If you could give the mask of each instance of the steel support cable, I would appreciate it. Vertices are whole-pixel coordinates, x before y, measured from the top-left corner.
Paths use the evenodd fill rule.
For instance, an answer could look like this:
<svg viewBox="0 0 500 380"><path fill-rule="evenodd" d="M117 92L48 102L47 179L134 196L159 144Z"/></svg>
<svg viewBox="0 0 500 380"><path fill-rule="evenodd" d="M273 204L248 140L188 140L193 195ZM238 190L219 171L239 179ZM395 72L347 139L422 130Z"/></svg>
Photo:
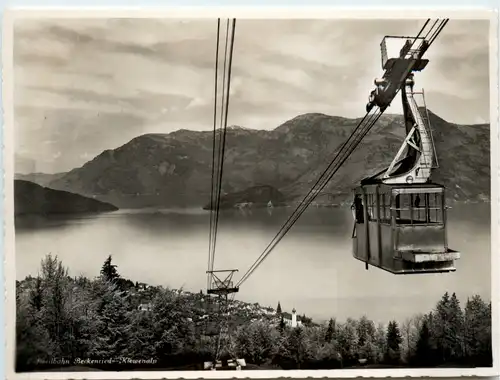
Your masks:
<svg viewBox="0 0 500 380"><path fill-rule="evenodd" d="M276 246L290 229L293 225L307 208L311 202L315 199L316 195L314 195L308 199L300 210L296 210L296 214L292 215L282 228L282 229L268 246L251 268L248 270L240 281L237 286L240 286L243 282L247 280L250 276L264 260ZM331 172L322 182L321 186L319 187L319 191L325 187L325 186L331 178L340 167L341 164L333 169L333 173ZM365 128L361 134L361 138L355 138L356 145L360 142L362 138L370 128ZM343 156L342 162L349 157L347 156ZM373 125L376 120L375 120L369 124ZM378 120L378 114L377 117Z"/></svg>
<svg viewBox="0 0 500 380"><path fill-rule="evenodd" d="M378 108L373 114L367 113L338 151L335 157L321 175L313 187L304 198L296 209L282 227L278 233L264 251L235 286L239 287L257 268L264 260L289 230L316 197L317 193L322 190L344 162L350 155L362 139L375 123L382 113ZM320 187L316 189L319 183ZM361 127L366 124L364 128ZM313 190L319 190L316 192Z"/></svg>
<svg viewBox="0 0 500 380"><path fill-rule="evenodd" d="M425 36L426 37L423 37L424 40L427 39L429 35L432 31L436 25L439 21L441 19L436 19L433 23L431 27ZM423 33L423 29L422 28L421 33ZM430 19L427 20L430 21Z"/></svg>
<svg viewBox="0 0 500 380"><path fill-rule="evenodd" d="M284 236L293 225L311 202L315 199L316 195L315 195L306 203L305 207L301 207L308 196L313 192L314 188L322 179L324 172L320 178L306 196L292 216L287 221L263 253L259 257L256 261L244 275L236 285L238 288L251 275L269 254L271 251ZM373 123L369 123L367 128L364 129L361 134L361 138L355 140L355 144L352 148L353 151L382 114L384 112L380 112L376 117ZM331 178L350 155L350 154L341 160L340 164L333 171L322 184L319 191L321 191ZM427 45L429 47L444 27L449 20L445 20L440 26L433 36L432 41ZM425 29L430 20L428 19L413 41L411 47L413 46ZM424 39L424 41L432 31L439 20L436 20L432 26ZM344 145L349 141L356 131L356 129ZM368 115L368 113L358 126L360 126ZM287 224L291 220L293 221L288 227ZM399 91L398 89L393 97L395 97ZM422 46L423 42L419 45L419 49Z"/></svg>
<svg viewBox="0 0 500 380"><path fill-rule="evenodd" d="M217 235L217 218L219 203L219 199L217 195L219 192L220 183L219 183L221 159L221 152L222 146L221 142L222 136L222 116L224 112L225 106L224 102L225 98L226 65L227 61L228 30L229 26L229 20L226 23L226 32L224 54L223 64L222 85L221 105L219 126L219 133L217 133L217 129L214 133L218 137L217 148L217 157L215 186L213 218L213 231L212 233L213 237L211 243L211 264L209 271L213 270L215 258L215 250Z"/></svg>
<svg viewBox="0 0 500 380"><path fill-rule="evenodd" d="M429 45L431 45L441 32L446 25L448 23L449 19L445 19L445 20L441 22L440 26L439 26L437 31L432 35L429 41Z"/></svg>
<svg viewBox="0 0 500 380"><path fill-rule="evenodd" d="M214 118L213 153L212 155L213 159L214 178L212 191L213 191L212 197L211 220L211 237L209 249L209 260L210 264L208 269L209 271L213 270L215 255L215 248L214 244L216 232L215 227L215 206L217 202L216 194L217 194L219 173L220 169L219 167L220 163L220 150L221 146L220 141L220 135L217 134L217 99L219 96L218 86L219 76L219 70L217 70L215 80L215 85L217 89L215 93L214 108L215 117ZM220 41L220 21L218 24L218 38ZM207 286L210 287L210 274L208 273ZM217 66L220 58L220 54L217 54L216 60ZM224 100L222 96L221 103L221 107L224 108L223 102ZM216 150L219 152L216 154Z"/></svg>
<svg viewBox="0 0 500 380"><path fill-rule="evenodd" d="M213 126L212 159L211 187L210 210L209 244L208 269L206 270L211 271L213 259L212 252L213 227L214 221L214 212L213 208L215 199L214 198L216 192L215 189L215 160L216 138L217 110L218 81L218 69L219 51L220 29L220 17L217 21L216 53L215 56L215 67L214 90L214 109ZM210 274L207 274L207 288L209 288L210 280Z"/></svg>
<svg viewBox="0 0 500 380"><path fill-rule="evenodd" d="M220 201L222 186L222 180L224 161L224 157L226 141L227 128L228 110L230 90L233 51L234 45L234 40L236 21L237 20L233 19L231 31L231 36L229 48L229 56L227 66L227 78L226 75L226 69L227 49L229 33L229 20L227 21L226 36L226 44L224 64L224 84L226 84L227 88L223 88L223 98L225 94L225 99L223 99L223 105L225 105L224 112L224 116L221 120L222 137L220 153L220 167L218 183L218 189L214 232L213 247L213 254L215 257L215 250L220 210ZM212 260L212 269L213 271L214 260Z"/></svg>
<svg viewBox="0 0 500 380"><path fill-rule="evenodd" d="M426 39L428 43L428 47L431 46L434 41L441 32L444 27L445 27L449 20L450 19L445 19L440 21L440 19L436 19L427 33L423 39L425 41ZM423 40L419 46L419 48L421 48L423 43ZM420 33L419 34L423 33L423 28ZM436 27L437 23L438 25L436 29ZM430 39L429 37L430 34Z"/></svg>
<svg viewBox="0 0 500 380"><path fill-rule="evenodd" d="M431 35L431 33L435 33L435 30L437 24L437 28L436 30L439 29L440 26L444 21L440 19L436 19L433 24L429 31L427 33L424 39L430 40L429 39L429 35Z"/></svg>
<svg viewBox="0 0 500 380"><path fill-rule="evenodd" d="M212 271L214 267L215 257L215 251L217 236L218 216L220 201L220 195L221 183L220 183L222 175L221 171L223 163L223 159L225 140L225 126L223 129L223 116L227 106L225 103L226 85L227 57L229 34L229 19L226 26L226 36L223 71L221 104L220 125L221 131L217 134L216 127L214 134L218 135L217 146L217 159L215 177L216 177L214 189L215 193L212 208L214 212L212 222L212 238L210 244L210 266L208 270ZM210 287L210 279L207 286ZM210 274L208 274L209 278Z"/></svg>

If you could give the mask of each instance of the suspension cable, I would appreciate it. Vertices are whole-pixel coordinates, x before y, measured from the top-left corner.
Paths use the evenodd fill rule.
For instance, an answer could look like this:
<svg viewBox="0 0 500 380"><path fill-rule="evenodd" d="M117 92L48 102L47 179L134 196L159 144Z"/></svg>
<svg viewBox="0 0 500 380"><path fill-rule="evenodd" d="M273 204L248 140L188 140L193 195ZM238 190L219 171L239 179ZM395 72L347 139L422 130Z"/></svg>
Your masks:
<svg viewBox="0 0 500 380"><path fill-rule="evenodd" d="M264 251L250 268L243 276L237 284L238 288L255 271L296 222L303 213L342 165L359 143L364 136L371 128L382 114L378 108L373 114L367 113L338 151L335 157L324 171L311 189L300 203L296 210L292 214L282 227L278 233L268 245Z"/></svg>
<svg viewBox="0 0 500 380"><path fill-rule="evenodd" d="M212 180L210 210L210 228L209 243L208 272L213 271L215 259L215 253L220 207L220 202L222 186L222 180L227 127L229 97L230 91L230 79L231 75L235 28L236 20L233 19L231 31L231 37L229 37L230 29L230 23L227 19L224 54L221 103L220 114L220 130L217 132L217 112L218 104L217 99L219 95L218 89L219 73L219 66L220 22L218 18L217 31L216 60L215 67L215 90L214 113L214 119L212 153ZM207 289L210 288L210 273L208 273L207 285Z"/></svg>
<svg viewBox="0 0 500 380"><path fill-rule="evenodd" d="M304 198L299 204L296 210L295 210L263 252L242 277L236 286L241 286L265 259L291 228L313 200L314 200L319 192L323 189L333 176L348 158L380 117L385 110L377 109L370 117L368 112L338 151L337 154ZM427 47L429 47L447 23L448 18L440 23L438 28L432 36ZM411 49L429 23L430 19L428 19L412 42ZM439 19L434 22L426 36L424 41L433 30ZM394 98L399 91L399 88L394 94ZM359 130L360 132L357 137L354 137ZM421 47L424 42L422 42L419 47ZM366 125L362 127L365 121ZM319 185L318 189L314 189Z"/></svg>
<svg viewBox="0 0 500 380"><path fill-rule="evenodd" d="M214 211L215 179L215 160L216 138L217 110L218 79L218 71L219 51L220 29L220 17L217 21L216 53L215 58L215 68L214 91L214 104L212 150L212 162L211 185L210 212L209 242L208 268L206 269L209 271L211 270L213 261L212 248L213 231L214 217ZM209 286L210 276L208 274L207 285L207 289Z"/></svg>
<svg viewBox="0 0 500 380"><path fill-rule="evenodd" d="M230 84L230 80L233 51L235 26L236 20L233 19L231 32L231 36L229 48L229 58L227 57L229 33L229 20L227 20L226 35L226 42L224 64L223 86L223 106L221 112L222 117L221 118L221 140L219 152L219 173L217 194L214 232L213 247L212 255L215 256L215 251L220 211L220 201L222 186L222 181L225 147L227 131L228 106L229 100ZM228 60L227 65L227 78L226 75L226 60ZM212 260L212 271L213 269L214 260Z"/></svg>
<svg viewBox="0 0 500 380"><path fill-rule="evenodd" d="M214 138L218 137L217 144L217 148L216 163L213 164L216 168L215 178L214 199L213 209L212 238L210 249L211 253L211 264L209 271L213 270L215 257L215 252L217 228L217 222L219 202L219 198L218 198L220 183L219 183L221 159L221 155L222 143L221 145L223 122L222 124L222 118L219 123L219 132L215 128L214 134ZM225 106L224 101L226 74L227 51L228 37L228 23L227 21L226 29L225 46L224 51L222 81L222 85L221 106L220 115L223 115ZM215 95L219 97L219 94ZM214 105L215 110L216 105Z"/></svg>
<svg viewBox="0 0 500 380"><path fill-rule="evenodd" d="M438 28L438 29L431 37L429 41L429 45L432 44L437 37L441 32L444 27L445 27L449 20L450 19L447 19L443 20Z"/></svg>

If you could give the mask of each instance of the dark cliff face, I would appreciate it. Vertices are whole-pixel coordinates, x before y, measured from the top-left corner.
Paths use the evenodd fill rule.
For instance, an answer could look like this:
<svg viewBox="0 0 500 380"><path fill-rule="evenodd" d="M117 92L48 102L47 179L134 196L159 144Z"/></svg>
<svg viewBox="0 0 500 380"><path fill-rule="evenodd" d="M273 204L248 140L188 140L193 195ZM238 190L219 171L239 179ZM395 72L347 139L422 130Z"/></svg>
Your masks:
<svg viewBox="0 0 500 380"><path fill-rule="evenodd" d="M14 187L15 215L38 214L38 215L67 214L113 211L118 210L115 206L92 199L87 198L77 194L45 188L36 184L27 181L19 180L14 180Z"/></svg>
<svg viewBox="0 0 500 380"><path fill-rule="evenodd" d="M119 148L105 151L84 165L54 179L47 185L53 189L64 190L112 203L120 207L207 206L210 201L212 150L212 133L180 130L169 134L149 134L137 137ZM333 157L336 151L354 129L359 120L336 117L320 114L304 114L286 122L272 131L254 130L236 127L228 128L222 184L222 194L231 194L240 192L256 186L266 185L278 190L289 200L303 197ZM430 112L430 118L440 166L433 175L433 179L448 187L448 196L459 201L488 199L490 190L490 134L489 125L460 125L450 124ZM342 202L350 197L350 189L365 177L371 175L389 165L400 146L404 137L403 116L386 114L382 117L324 190L336 195L334 202Z"/></svg>

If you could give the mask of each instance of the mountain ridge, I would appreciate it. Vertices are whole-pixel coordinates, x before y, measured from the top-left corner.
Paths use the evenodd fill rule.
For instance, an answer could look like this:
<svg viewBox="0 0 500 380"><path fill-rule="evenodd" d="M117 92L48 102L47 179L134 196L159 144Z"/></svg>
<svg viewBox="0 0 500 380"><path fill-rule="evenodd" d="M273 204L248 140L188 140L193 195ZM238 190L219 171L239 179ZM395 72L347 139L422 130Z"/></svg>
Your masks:
<svg viewBox="0 0 500 380"><path fill-rule="evenodd" d="M167 134L150 133L137 136L118 148L106 150L81 166L49 182L48 187L88 196L123 207L179 207L203 206L209 203L210 195L213 132L180 129ZM301 197L306 193L332 158L334 153L354 129L361 118L352 119L318 113L305 113L297 116L281 124L272 130L255 130L233 125L227 129L224 168L222 183L223 193L240 192L258 185L274 187L288 198ZM450 123L429 111L440 166L432 177L450 187L451 198L458 201L475 200L484 200L489 197L489 141L489 124L465 125ZM350 189L363 178L387 167L399 148L405 135L402 115L384 114L324 190L337 195L329 201L342 202L350 198Z"/></svg>
<svg viewBox="0 0 500 380"><path fill-rule="evenodd" d="M111 204L100 201L69 192L51 189L25 180L14 180L14 209L15 215L34 215L73 214L95 212L115 211L119 209Z"/></svg>

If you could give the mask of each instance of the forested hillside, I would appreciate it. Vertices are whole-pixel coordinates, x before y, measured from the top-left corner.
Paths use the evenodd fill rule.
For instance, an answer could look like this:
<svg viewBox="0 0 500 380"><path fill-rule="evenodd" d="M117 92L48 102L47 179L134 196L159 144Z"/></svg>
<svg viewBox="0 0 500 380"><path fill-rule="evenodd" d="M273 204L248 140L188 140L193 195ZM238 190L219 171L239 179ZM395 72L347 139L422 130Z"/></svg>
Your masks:
<svg viewBox="0 0 500 380"><path fill-rule="evenodd" d="M49 255L42 262L38 278L29 277L17 283L16 367L20 371L30 371L65 366L67 371L76 365L109 370L137 370L145 367L161 369L201 369L203 361L211 359L217 338L204 335L210 318L206 295L149 286L121 278L110 257L103 265L99 276L93 279L68 277L68 271L58 259ZM434 309L404 321L390 321L385 325L376 325L369 317L369 309L363 317L338 321L333 317L328 323L316 323L305 317L302 327L292 328L285 324L280 313L270 308L238 301L232 305L231 335L235 355L246 359L249 368L272 368L276 369L349 368L364 366L416 367L421 366L492 366L491 325L491 305L477 296L471 297L462 308L455 294L446 293L437 303ZM229 356L229 352L223 352L223 356Z"/></svg>

